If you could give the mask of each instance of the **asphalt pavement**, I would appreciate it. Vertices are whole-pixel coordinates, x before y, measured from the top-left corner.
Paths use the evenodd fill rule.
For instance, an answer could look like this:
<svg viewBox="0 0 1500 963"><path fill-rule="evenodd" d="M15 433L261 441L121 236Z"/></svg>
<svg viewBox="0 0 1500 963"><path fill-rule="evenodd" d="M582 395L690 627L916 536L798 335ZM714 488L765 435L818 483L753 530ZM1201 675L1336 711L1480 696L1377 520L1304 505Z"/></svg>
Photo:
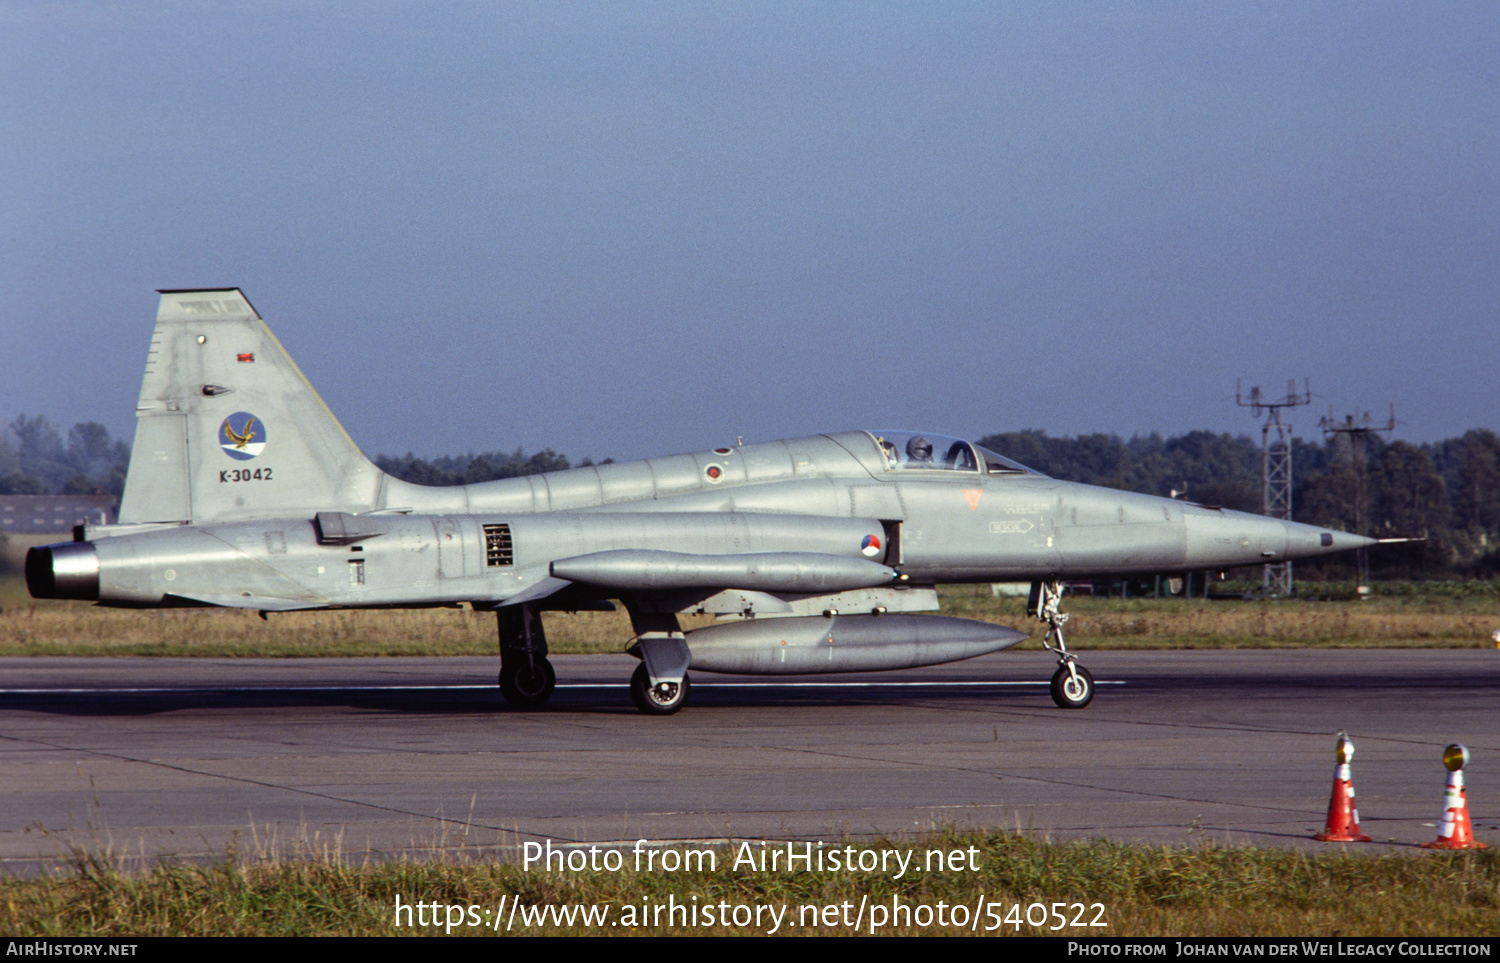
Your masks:
<svg viewBox="0 0 1500 963"><path fill-rule="evenodd" d="M1077 712L1055 709L1046 691L1053 664L1040 652L1008 652L945 666L891 673L782 679L695 675L690 705L675 717L642 717L629 703L629 656L554 656L560 688L544 710L506 708L494 688L497 660L476 658L292 659L0 658L0 863L19 873L81 852L121 862L243 854L508 855L525 840L585 843L726 839L833 840L896 836L945 827L1004 827L1048 838L1316 847L1331 788L1336 732L1346 729L1356 744L1353 770L1363 828L1385 847L1406 848L1434 838L1445 784L1440 750L1454 740L1469 746L1468 795L1477 837L1500 845L1500 650L1165 651L1083 653L1099 685L1093 705Z"/></svg>

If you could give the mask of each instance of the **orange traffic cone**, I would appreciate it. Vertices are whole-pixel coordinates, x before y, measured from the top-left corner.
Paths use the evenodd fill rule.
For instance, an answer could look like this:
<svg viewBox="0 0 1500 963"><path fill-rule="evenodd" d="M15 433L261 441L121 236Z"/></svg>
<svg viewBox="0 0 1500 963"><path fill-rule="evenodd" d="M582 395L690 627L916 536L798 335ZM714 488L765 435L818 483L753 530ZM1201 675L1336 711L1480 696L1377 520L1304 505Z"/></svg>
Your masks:
<svg viewBox="0 0 1500 963"><path fill-rule="evenodd" d="M1453 744L1444 749L1443 761L1449 772L1445 788L1444 809L1440 822L1438 840L1421 844L1423 848L1455 850L1488 848L1487 844L1474 840L1463 782L1463 769L1469 758L1468 750L1462 744Z"/></svg>
<svg viewBox="0 0 1500 963"><path fill-rule="evenodd" d="M1313 838L1323 841L1354 842L1369 842L1373 839L1360 831L1358 810L1355 801L1355 792L1352 783L1350 764L1354 748L1346 733L1340 731L1336 751L1337 764L1334 772L1332 792L1324 831Z"/></svg>

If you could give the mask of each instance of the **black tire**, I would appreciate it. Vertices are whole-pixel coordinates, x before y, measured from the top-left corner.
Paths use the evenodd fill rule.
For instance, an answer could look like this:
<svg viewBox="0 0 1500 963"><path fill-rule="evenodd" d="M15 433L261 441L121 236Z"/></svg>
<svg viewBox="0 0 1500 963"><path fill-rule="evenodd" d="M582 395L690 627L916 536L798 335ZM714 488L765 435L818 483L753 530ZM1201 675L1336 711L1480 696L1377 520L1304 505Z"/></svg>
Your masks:
<svg viewBox="0 0 1500 963"><path fill-rule="evenodd" d="M642 713L650 715L667 715L675 713L683 707L687 700L690 687L690 679L685 673L680 685L672 686L670 692L664 692L652 688L646 666L642 663L633 673L630 685L632 701Z"/></svg>
<svg viewBox="0 0 1500 963"><path fill-rule="evenodd" d="M1058 707L1066 709L1080 709L1088 706L1094 696L1095 685L1091 675L1083 666L1074 665L1077 676L1076 683L1067 665L1060 667L1051 680L1051 696Z"/></svg>
<svg viewBox="0 0 1500 963"><path fill-rule="evenodd" d="M522 657L512 664L502 666L499 676L499 687L504 698L512 706L525 709L536 708L548 701L554 690L556 682L554 669L545 658L537 660L535 669Z"/></svg>

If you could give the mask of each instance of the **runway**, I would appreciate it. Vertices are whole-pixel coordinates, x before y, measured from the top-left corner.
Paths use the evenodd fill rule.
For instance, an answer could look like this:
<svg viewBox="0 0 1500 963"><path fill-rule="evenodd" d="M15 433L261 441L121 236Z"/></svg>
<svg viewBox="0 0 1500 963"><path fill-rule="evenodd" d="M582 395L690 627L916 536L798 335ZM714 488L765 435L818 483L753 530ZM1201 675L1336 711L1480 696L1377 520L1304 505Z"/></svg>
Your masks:
<svg viewBox="0 0 1500 963"><path fill-rule="evenodd" d="M946 827L1001 826L1047 837L1300 846L1321 827L1330 791L1335 733L1345 728L1355 741L1354 778L1365 831L1401 848L1435 838L1443 788L1442 746L1461 740L1474 754L1466 779L1477 837L1500 845L1500 651L1476 650L1094 652L1084 658L1100 685L1094 704L1081 712L1054 709L1045 686L1054 666L1041 652L1009 652L941 667L885 674L777 679L696 675L689 707L672 718L642 717L631 707L625 683L635 663L629 657L557 656L558 693L543 711L505 709L493 688L497 659L280 659L0 658L0 864L22 873L78 850L119 859L325 852L360 855L512 852L517 842L865 838Z"/></svg>

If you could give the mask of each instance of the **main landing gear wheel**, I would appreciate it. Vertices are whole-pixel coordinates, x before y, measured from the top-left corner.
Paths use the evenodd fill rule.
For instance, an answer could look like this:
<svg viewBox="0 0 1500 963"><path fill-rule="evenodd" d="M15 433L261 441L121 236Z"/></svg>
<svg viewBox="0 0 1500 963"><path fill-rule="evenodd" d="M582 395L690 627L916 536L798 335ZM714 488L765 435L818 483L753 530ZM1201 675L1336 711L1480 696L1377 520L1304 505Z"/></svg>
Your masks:
<svg viewBox="0 0 1500 963"><path fill-rule="evenodd" d="M1051 680L1051 696L1058 707L1068 709L1080 709L1086 707L1094 697L1095 685L1091 675L1087 669L1076 664L1070 665L1066 664L1060 667Z"/></svg>
<svg viewBox="0 0 1500 963"><path fill-rule="evenodd" d="M647 667L643 664L638 666L632 676L630 687L632 701L641 712L650 715L668 715L679 711L687 701L690 685L689 677L685 673L680 683L661 682L652 687Z"/></svg>
<svg viewBox="0 0 1500 963"><path fill-rule="evenodd" d="M537 708L544 704L554 692L556 682L554 669L546 658L536 659L534 664L522 659L511 665L503 665L499 675L499 686L505 701L518 708Z"/></svg>

